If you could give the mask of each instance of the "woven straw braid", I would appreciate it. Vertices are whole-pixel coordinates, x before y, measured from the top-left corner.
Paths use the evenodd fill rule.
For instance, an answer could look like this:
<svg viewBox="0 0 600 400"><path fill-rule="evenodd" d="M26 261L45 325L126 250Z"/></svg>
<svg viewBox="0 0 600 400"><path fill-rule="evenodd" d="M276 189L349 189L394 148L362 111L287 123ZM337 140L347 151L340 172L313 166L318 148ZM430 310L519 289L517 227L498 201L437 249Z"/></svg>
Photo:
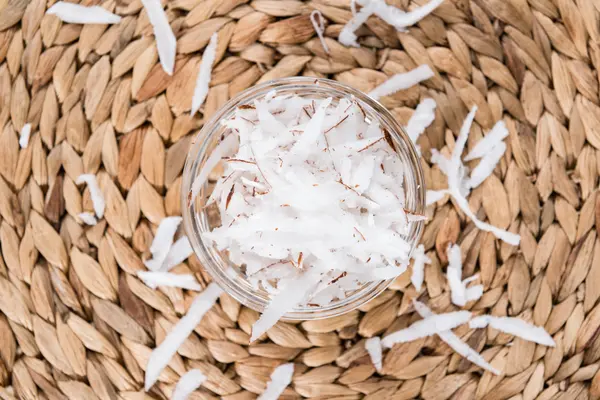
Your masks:
<svg viewBox="0 0 600 400"><path fill-rule="evenodd" d="M401 34L374 16L357 31L361 48L345 48L336 39L343 25L352 17L349 0L174 0L166 2L167 15L178 40L174 75L170 77L161 69L149 20L139 0L107 0L102 5L124 17L119 25L69 25L46 13L46 0L0 0L0 387L1 399L168 399L179 377L192 368L199 368L209 379L190 399L253 400L263 390L274 367L291 359L296 365L294 379L282 398L357 399L562 399L600 399L600 196L596 195L600 165L600 110L598 70L600 63L600 1L593 0L446 0L434 13ZM520 247L508 246L479 230L449 200L430 207L423 242L434 263L426 268L426 292L422 297L438 313L452 308L444 273L448 243L460 243L466 276L478 271L486 291L483 297L467 309L519 317L545 327L557 342L557 348L547 348L488 329L474 331L463 325L455 332L504 373L496 378L455 354L435 336L396 346L385 354L382 375L376 373L364 348L365 338L397 330L418 319L409 302L416 294L407 273L399 277L389 290L359 310L329 320L277 324L256 344L248 345L250 327L259 315L224 294L173 358L150 393L142 393L144 371L150 352L185 312L195 294L175 288L150 290L134 274L143 268L156 227L164 216L180 215L181 173L187 148L199 128L226 100L256 83L296 75L330 77L367 92L390 76L426 63L436 72L428 82L380 100L404 124L420 100L429 96L437 101L436 120L419 139L427 185L432 190L446 187L446 177L429 162L433 147L448 155L468 109L475 104L479 109L467 146L469 150L497 120L503 119L510 132L506 154L492 176L470 194L469 205L481 219L522 235ZM213 32L218 32L217 58L206 103L195 118L188 117L202 51ZM94 227L83 225L77 214L94 211L88 189L73 183L81 173L96 173L107 202L105 217ZM323 13L329 54L325 53L309 19L311 10ZM211 281L194 255L175 270L194 273L203 287ZM29 147L19 149L18 133L26 122L33 126ZM387 0L405 10L427 1Z"/></svg>

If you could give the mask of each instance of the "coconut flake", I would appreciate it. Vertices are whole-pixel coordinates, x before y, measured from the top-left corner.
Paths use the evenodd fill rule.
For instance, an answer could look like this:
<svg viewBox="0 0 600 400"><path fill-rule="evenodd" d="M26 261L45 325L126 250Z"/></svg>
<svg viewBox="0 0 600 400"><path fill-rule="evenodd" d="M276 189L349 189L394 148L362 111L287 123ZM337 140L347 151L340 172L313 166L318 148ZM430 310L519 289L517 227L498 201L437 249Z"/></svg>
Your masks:
<svg viewBox="0 0 600 400"><path fill-rule="evenodd" d="M28 145L31 132L31 124L29 123L25 123L27 124L24 124L20 132L19 144L22 149L27 147Z"/></svg>
<svg viewBox="0 0 600 400"><path fill-rule="evenodd" d="M449 187L452 189L463 190L463 182L464 166L461 160L461 155L464 150L469 133L477 111L477 106L473 106L465 119L461 128L451 155L448 173ZM439 157L443 157L440 153Z"/></svg>
<svg viewBox="0 0 600 400"><path fill-rule="evenodd" d="M209 89L209 84L211 79L212 67L216 57L217 43L218 35L215 31L211 37L209 43L203 53L201 62L195 85L191 108L190 117L194 116L206 99Z"/></svg>
<svg viewBox="0 0 600 400"><path fill-rule="evenodd" d="M357 37L354 33L361 25L365 23L372 14L376 14L380 18L400 31L404 31L406 27L413 25L434 11L444 0L433 0L421 7L416 8L409 12L405 12L394 6L387 5L384 0L360 0L359 3L364 7L357 13L354 0L350 4L353 17L344 27L340 33L338 40L343 44L347 46L360 47L356 41Z"/></svg>
<svg viewBox="0 0 600 400"><path fill-rule="evenodd" d="M471 301L474 301L480 299L483 294L483 285L476 285L466 289L465 294L465 298L467 303ZM462 283L466 284L467 279L465 279ZM473 277L478 278L478 274Z"/></svg>
<svg viewBox="0 0 600 400"><path fill-rule="evenodd" d="M207 380L207 378L200 370L196 369L192 369L183 375L178 382L175 388L171 397L171 400L185 400Z"/></svg>
<svg viewBox="0 0 600 400"><path fill-rule="evenodd" d="M252 325L252 334L250 339L250 343L254 342L258 338L275 324L287 312L301 303L307 296L310 290L316 286L321 278L321 274L317 271L307 271L304 275L297 279L289 280L287 285L273 298L259 319Z"/></svg>
<svg viewBox="0 0 600 400"><path fill-rule="evenodd" d="M453 304L463 307L466 303L466 289L461 279L462 267L460 257L460 248L456 245L449 247L448 252L449 264L447 270L447 278L451 293L451 300ZM458 256L458 260L455 260L456 253ZM459 265L456 265L457 261Z"/></svg>
<svg viewBox="0 0 600 400"><path fill-rule="evenodd" d="M374 337L370 338L365 341L365 348L369 355L374 366L379 373L382 369L382 348L381 339L378 335Z"/></svg>
<svg viewBox="0 0 600 400"><path fill-rule="evenodd" d="M325 30L324 22L324 18L322 14L319 10L313 10L310 15L310 18L314 29L318 36L324 50L329 55L329 48L324 38L323 34ZM317 20L318 17L318 22Z"/></svg>
<svg viewBox="0 0 600 400"><path fill-rule="evenodd" d="M382 341L382 345L387 348L391 348L394 344L410 342L415 340L448 331L468 322L471 318L472 314L467 311L459 311L442 314L435 314L414 323L407 328L395 332L385 337Z"/></svg>
<svg viewBox="0 0 600 400"><path fill-rule="evenodd" d="M465 184L469 190L477 187L492 174L496 166L504 154L506 149L506 145L502 140L508 136L508 131L503 121L498 121L490 132L481 140L477 144L469 154L464 159L468 161L481 157L481 160L475 169L471 173L470 177L466 180Z"/></svg>
<svg viewBox="0 0 600 400"><path fill-rule="evenodd" d="M141 0L148 16L149 21L153 27L158 53L161 65L164 71L169 75L173 75L176 51L176 39L172 30L165 12L159 0Z"/></svg>
<svg viewBox="0 0 600 400"><path fill-rule="evenodd" d="M471 348L468 344L463 341L455 334L449 331L441 333L437 335L456 352L460 355L468 360L474 364L490 372L495 375L500 375L501 372L488 363L478 352Z"/></svg>
<svg viewBox="0 0 600 400"><path fill-rule="evenodd" d="M174 287L196 291L201 291L202 287L196 280L194 276L189 274L177 274L168 272L156 271L138 271L137 275L149 287L155 289L159 286L168 287Z"/></svg>
<svg viewBox="0 0 600 400"><path fill-rule="evenodd" d="M460 209L470 218L479 229L492 233L494 236L503 241L514 246L518 245L520 241L520 235L515 234L499 228L479 220L471 210L467 201L458 190L453 190L449 192L455 200Z"/></svg>
<svg viewBox="0 0 600 400"><path fill-rule="evenodd" d="M169 252L173 243L174 236L182 219L180 216L173 216L162 219L156 232L156 234L151 244L150 251L152 255L152 259L145 261L144 263L149 270L156 271L160 269Z"/></svg>
<svg viewBox="0 0 600 400"><path fill-rule="evenodd" d="M361 4L367 1L376 5L374 13L387 23L395 27L397 30L402 31L406 28L415 24L435 10L444 0L433 0L423 6L416 8L409 12L405 12L396 7L388 5L382 0L362 0L358 2Z"/></svg>
<svg viewBox="0 0 600 400"><path fill-rule="evenodd" d="M289 153L290 157L294 157L305 156L309 149L310 149L323 133L323 126L326 114L325 113L333 98L328 98L321 102L321 103L310 120L306 125L303 135L299 138L292 148Z"/></svg>
<svg viewBox="0 0 600 400"><path fill-rule="evenodd" d="M145 390L148 391L155 383L162 372L178 349L201 321L203 317L212 307L218 298L223 292L216 283L211 283L204 291L196 296L186 314L171 330L159 346L153 350L146 366L145 385Z"/></svg>
<svg viewBox="0 0 600 400"><path fill-rule="evenodd" d="M469 283L477 279L479 275L475 275L464 280L462 280L462 266L461 251L459 246L455 244L456 245L449 245L447 250L449 263L447 270L447 277L451 292L451 299L454 304L463 307L467 302L477 300L483 295L483 285L478 285L468 288L465 286Z"/></svg>
<svg viewBox="0 0 600 400"><path fill-rule="evenodd" d="M475 105L467 116L461 128L450 159L448 159L440 153L436 151L432 151L432 156L431 161L439 166L440 170L447 176L449 189L441 191L428 191L426 203L429 205L443 197L443 194L450 194L454 199L459 208L470 218L479 229L490 232L499 239L511 245L518 245L520 241L520 236L499 228L493 226L478 219L475 214L471 211L466 197L469 193L470 187L478 182L483 176L484 180L487 172L497 156L496 153L492 154L488 160L484 162L481 169L471 182L465 178L466 167L462 163L461 158L477 108Z"/></svg>
<svg viewBox="0 0 600 400"><path fill-rule="evenodd" d="M415 111L409 120L405 130L412 142L416 145L418 138L433 121L435 118L435 112L436 104L433 99L427 98L422 101L417 107Z"/></svg>
<svg viewBox="0 0 600 400"><path fill-rule="evenodd" d="M188 205L193 202L203 186L212 170L218 165L222 158L230 154L234 151L238 144L236 136L230 134L218 145L216 147L211 154L202 167L199 173L194 180L192 186L188 199Z"/></svg>
<svg viewBox="0 0 600 400"><path fill-rule="evenodd" d="M426 205L428 206L444 198L445 195L450 193L446 190L438 190L440 191L427 190L426 195Z"/></svg>
<svg viewBox="0 0 600 400"><path fill-rule="evenodd" d="M502 332L516 336L528 341L534 342L545 346L554 347L556 346L555 341L543 327L539 327L517 318L505 317L497 317L486 315L473 318L469 323L471 328L484 328L489 325L491 327Z"/></svg>
<svg viewBox="0 0 600 400"><path fill-rule="evenodd" d="M193 249L190 243L188 238L186 236L182 236L172 245L159 271L166 272L184 261L193 254Z"/></svg>
<svg viewBox="0 0 600 400"><path fill-rule="evenodd" d="M431 260L425 253L423 244L420 244L415 250L412 255L413 261L414 259L411 278L411 282L415 287L418 293L420 291L424 280L424 264L431 264Z"/></svg>
<svg viewBox="0 0 600 400"><path fill-rule="evenodd" d="M81 221L87 225L93 226L97 224L97 221L94 215L88 212L84 212L77 215L81 219Z"/></svg>
<svg viewBox="0 0 600 400"><path fill-rule="evenodd" d="M100 6L85 6L68 2L59 1L50 7L46 12L46 14L56 15L61 21L70 23L83 24L115 24L121 22L121 17L111 12Z"/></svg>
<svg viewBox="0 0 600 400"><path fill-rule="evenodd" d="M506 149L506 144L502 142L497 145L488 153L483 156L478 164L471 173L469 178L466 182L467 187L470 189L476 188L491 175L504 154Z"/></svg>
<svg viewBox="0 0 600 400"><path fill-rule="evenodd" d="M357 37L354 32L363 24L364 24L373 13L375 7L374 4L369 3L362 8L359 12L354 14L352 19L345 25L340 33L338 38L339 42L346 46L351 47L360 47L357 41Z"/></svg>
<svg viewBox="0 0 600 400"><path fill-rule="evenodd" d="M270 376L270 380L267 385L264 391L256 400L277 400L291 382L294 371L294 363L287 363L279 366L274 370Z"/></svg>
<svg viewBox="0 0 600 400"><path fill-rule="evenodd" d="M100 219L103 217L105 208L105 201L102 193L100 189L95 175L91 174L84 174L77 177L76 184L86 183L90 192L91 199L96 216Z"/></svg>
<svg viewBox="0 0 600 400"><path fill-rule="evenodd" d="M432 78L434 74L430 67L424 64L408 72L396 74L368 93L369 96L376 100L382 97L390 95L402 90L409 88L425 80Z"/></svg>
<svg viewBox="0 0 600 400"><path fill-rule="evenodd" d="M474 364L496 375L500 375L500 371L492 366L477 352L470 347L451 331L445 331L436 334L455 351L462 356ZM420 316L424 318L430 318L436 315L424 304L414 299L413 302L415 309Z"/></svg>
<svg viewBox="0 0 600 400"><path fill-rule="evenodd" d="M503 141L509 134L508 130L505 125L504 121L500 120L494 126L491 131L488 132L483 139L480 140L468 154L464 159L466 161L470 161L474 159L481 158L491 151L495 147Z"/></svg>

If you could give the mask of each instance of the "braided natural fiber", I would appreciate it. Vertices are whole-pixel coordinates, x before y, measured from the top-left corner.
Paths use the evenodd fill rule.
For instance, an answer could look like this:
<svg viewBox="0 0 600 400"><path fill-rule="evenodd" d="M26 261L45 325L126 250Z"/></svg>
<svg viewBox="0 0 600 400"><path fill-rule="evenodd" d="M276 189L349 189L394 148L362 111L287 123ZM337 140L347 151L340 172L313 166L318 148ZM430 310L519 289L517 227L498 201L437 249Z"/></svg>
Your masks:
<svg viewBox="0 0 600 400"><path fill-rule="evenodd" d="M198 367L209 379L190 399L250 400L263 390L274 367L291 359L296 365L295 377L284 398L357 399L600 399L600 198L596 190L600 168L600 108L598 70L600 66L600 1L591 0L446 0L434 13L401 34L374 16L358 32L361 48L345 48L335 39L351 15L350 0L175 0L166 2L167 14L178 40L174 77L167 76L159 64L151 26L139 0L108 0L102 4L125 18L112 26L67 24L44 12L51 2L41 0L0 0L0 369L0 399L167 399L184 371ZM248 345L250 327L259 315L224 295L181 348L150 393L142 393L145 366L150 353L187 308L194 294L171 288L153 291L134 276L148 256L153 234L162 217L180 214L181 173L190 141L206 119L235 94L259 82L296 75L331 77L367 92L391 75L428 63L437 74L428 82L380 100L404 124L421 98L432 97L437 102L436 119L419 140L428 188L445 188L446 177L428 162L432 147L448 154L469 107L480 108L467 147L471 148L497 120L504 119L509 130L508 149L496 172L469 196L469 204L479 217L522 236L519 248L498 242L491 234L479 231L451 202L430 207L423 242L433 263L427 267L425 299L436 312L452 309L444 273L448 243L460 243L466 276L479 271L486 294L468 309L524 318L544 327L556 339L557 348L547 348L487 329L474 331L463 326L455 331L504 374L496 377L458 356L436 337L398 345L385 354L382 374L377 374L364 348L364 338L403 328L417 319L410 302L416 294L406 273L388 290L361 309L336 318L295 324L278 322L257 344ZM208 97L200 116L188 117L202 51L213 32L218 32L217 56ZM107 202L105 217L94 227L83 225L76 215L93 210L89 190L73 183L83 173L96 173ZM313 28L309 14L316 9L325 17L326 54ZM194 256L175 270L193 272L204 286L210 280ZM33 125L28 147L19 149L18 133L26 122ZM428 0L388 0L389 4L407 9Z"/></svg>

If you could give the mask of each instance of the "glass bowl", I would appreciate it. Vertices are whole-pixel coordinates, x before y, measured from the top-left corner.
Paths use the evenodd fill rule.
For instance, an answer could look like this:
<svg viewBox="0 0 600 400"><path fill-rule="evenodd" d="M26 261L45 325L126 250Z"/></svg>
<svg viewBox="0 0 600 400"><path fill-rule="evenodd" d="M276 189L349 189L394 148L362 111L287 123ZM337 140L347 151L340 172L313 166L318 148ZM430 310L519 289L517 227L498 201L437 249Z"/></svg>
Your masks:
<svg viewBox="0 0 600 400"><path fill-rule="evenodd" d="M368 119L378 120L381 126L389 131L397 154L407 169L403 184L406 195L406 209L413 213L423 214L425 207L425 191L423 174L416 149L405 131L385 107L365 94L344 84L332 80L303 77L294 77L274 80L247 89L229 101L208 121L204 125L192 143L188 153L183 173L181 196L184 228L194 250L205 269L223 290L244 305L259 312L263 312L271 298L266 291L255 289L238 267L229 262L226 255L216 249L212 244L203 240L203 234L219 224L205 206L213 185L207 181L194 201L189 204L188 196L194 179L199 173L211 152L228 131L220 122L233 116L236 108L242 105L253 104L254 99L263 99L271 90L276 90L277 95L292 94L314 98L323 98L332 97L334 101L352 97L360 104ZM377 296L391 284L394 279L367 283L343 299L335 301L326 306L300 306L286 313L282 320L311 320L337 316L355 309ZM411 246L411 251L418 245L423 229L423 221L410 222L409 234L404 237Z"/></svg>

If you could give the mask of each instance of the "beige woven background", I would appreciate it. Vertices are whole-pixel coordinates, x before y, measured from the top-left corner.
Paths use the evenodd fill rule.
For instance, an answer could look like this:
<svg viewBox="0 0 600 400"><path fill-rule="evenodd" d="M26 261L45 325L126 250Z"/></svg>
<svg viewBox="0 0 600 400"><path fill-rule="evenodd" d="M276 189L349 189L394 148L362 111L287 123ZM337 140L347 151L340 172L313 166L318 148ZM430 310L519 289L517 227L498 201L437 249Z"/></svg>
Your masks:
<svg viewBox="0 0 600 400"><path fill-rule="evenodd" d="M373 16L359 31L361 48L345 49L335 38L351 16L349 0L168 0L167 13L179 43L174 77L166 76L158 62L151 26L139 0L107 0L103 5L124 17L120 24L109 26L64 24L46 13L46 0L0 0L0 387L1 399L167 399L179 377L189 368L199 368L210 378L193 399L252 400L262 391L274 366L290 359L296 363L296 374L284 398L360 399L600 399L600 241L600 198L596 191L600 161L600 121L598 67L600 63L600 0L447 0L432 14L403 34ZM450 201L430 207L423 242L434 263L426 268L426 291L420 296L439 312L452 309L444 274L447 244L458 241L464 253L466 276L478 270L487 292L469 309L525 318L545 327L559 344L554 350L487 329L469 332L464 326L456 331L505 374L495 378L454 354L435 337L396 346L385 354L383 375L376 374L364 349L364 338L403 328L417 319L409 304L416 294L405 273L385 293L359 310L338 318L295 324L279 323L258 343L248 346L249 329L258 315L225 296L204 318L149 394L140 392L149 353L184 312L193 295L178 289L151 290L134 276L143 266L156 226L164 216L180 214L181 173L187 149L198 128L230 97L258 82L295 75L326 76L368 91L391 75L427 62L437 75L426 83L381 100L405 124L419 100L429 95L437 101L437 119L419 140L429 189L445 187L445 177L428 163L431 147L450 151L468 107L480 107L467 147L471 148L498 119L504 119L510 132L507 153L492 177L470 195L470 208L495 225L522 234L521 246L511 247L476 229ZM219 32L217 57L208 98L202 112L190 120L189 108L202 51L214 31ZM83 226L76 214L92 210L89 191L73 182L83 172L96 173L108 203L105 218L96 227ZM320 10L327 20L326 39L332 53L325 54L308 18L312 9ZM176 270L194 272L203 285L210 280L193 256ZM18 131L28 121L34 130L28 148L19 149ZM427 0L387 0L404 10Z"/></svg>

